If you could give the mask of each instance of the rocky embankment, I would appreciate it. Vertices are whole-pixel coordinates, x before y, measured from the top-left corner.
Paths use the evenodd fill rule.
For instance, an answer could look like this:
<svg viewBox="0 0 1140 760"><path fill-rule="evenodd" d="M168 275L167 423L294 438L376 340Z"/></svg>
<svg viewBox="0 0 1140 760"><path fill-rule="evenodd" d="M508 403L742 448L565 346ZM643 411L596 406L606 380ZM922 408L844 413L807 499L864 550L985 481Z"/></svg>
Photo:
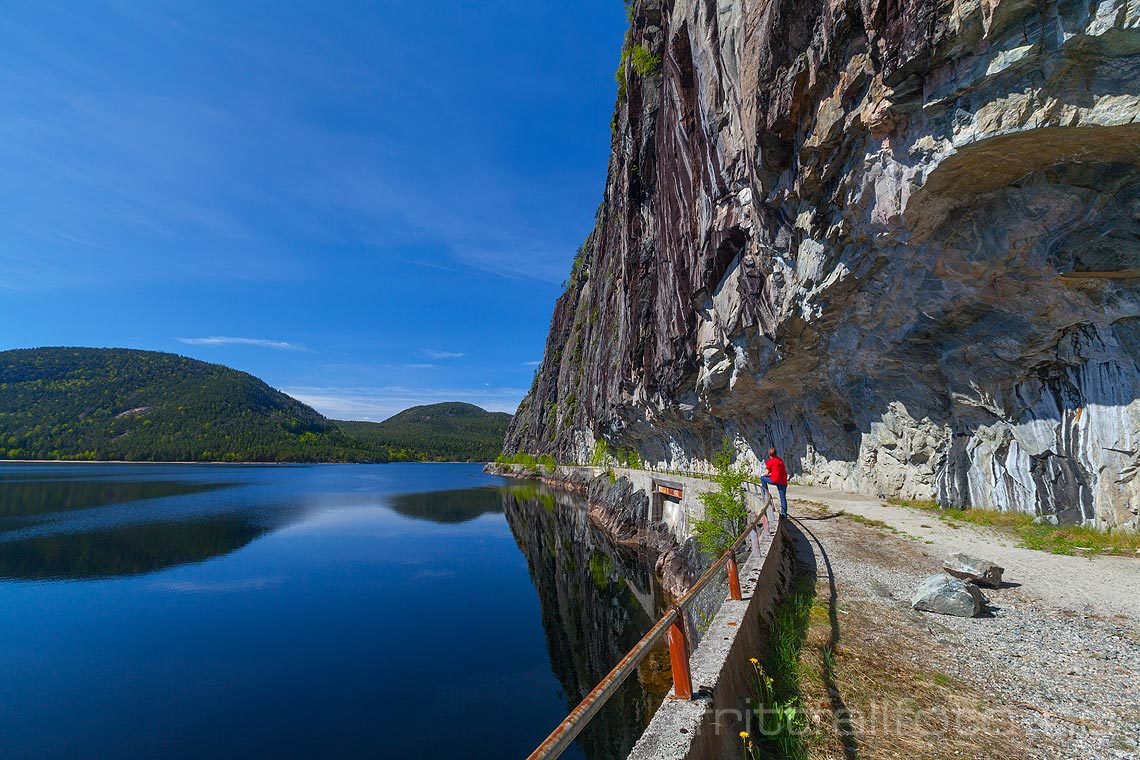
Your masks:
<svg viewBox="0 0 1140 760"><path fill-rule="evenodd" d="M558 467L553 470L542 468L527 468L516 465L489 464L484 470L491 474L538 481L552 488L577 494L585 498L590 520L608 534L616 544L650 552L656 557L655 571L663 589L672 597L682 595L698 576L707 563L693 539L680 540L661 522L651 520L649 493L637 488L627 477L610 478L607 473L579 467Z"/></svg>
<svg viewBox="0 0 1140 760"><path fill-rule="evenodd" d="M584 462L599 438L637 451L646 460L679 469L708 458L727 432L748 460L775 444L801 481L865 493L937 499L947 504L1039 513L1061 522L1137 527L1140 490L1140 6L1130 0L1076 2L1007 0L920 0L914 3L768 0L634 0L613 125L612 154L603 202L554 313L543 362L508 434L507 448Z"/></svg>

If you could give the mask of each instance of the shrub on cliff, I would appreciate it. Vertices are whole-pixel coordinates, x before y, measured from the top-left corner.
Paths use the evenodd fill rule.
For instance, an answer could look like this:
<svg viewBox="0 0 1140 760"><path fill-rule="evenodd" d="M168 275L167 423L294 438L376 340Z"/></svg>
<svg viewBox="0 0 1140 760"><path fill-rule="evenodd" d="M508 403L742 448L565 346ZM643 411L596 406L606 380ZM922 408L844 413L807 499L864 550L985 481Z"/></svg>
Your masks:
<svg viewBox="0 0 1140 760"><path fill-rule="evenodd" d="M644 465L637 450L625 449L619 449L617 456L618 464L629 469L643 469Z"/></svg>
<svg viewBox="0 0 1140 760"><path fill-rule="evenodd" d="M662 63L662 58L651 51L641 44L638 44L633 47L631 56L634 69L639 76L644 77L652 75L656 73L660 70Z"/></svg>
<svg viewBox="0 0 1140 760"><path fill-rule="evenodd" d="M615 75L615 80L618 85L618 93L617 97L619 102L624 101L627 91L626 66L627 62L631 61L635 73L641 77L651 76L659 72L662 65L662 57L655 54L643 45L639 43L630 48L623 49ZM611 122L611 128L615 125Z"/></svg>
<svg viewBox="0 0 1140 760"><path fill-rule="evenodd" d="M495 461L498 464L511 465L516 465L531 469L537 468L539 461L534 455L520 452L511 455L503 454L499 455Z"/></svg>
<svg viewBox="0 0 1140 760"><path fill-rule="evenodd" d="M625 71L629 53L628 49L622 51L617 69L615 73L615 80L618 85L617 99L620 102L625 100L627 85Z"/></svg>
<svg viewBox="0 0 1140 760"><path fill-rule="evenodd" d="M609 468L614 465L614 458L609 452L607 442L603 439L599 439L596 443L590 461L590 465L596 467L604 467Z"/></svg>

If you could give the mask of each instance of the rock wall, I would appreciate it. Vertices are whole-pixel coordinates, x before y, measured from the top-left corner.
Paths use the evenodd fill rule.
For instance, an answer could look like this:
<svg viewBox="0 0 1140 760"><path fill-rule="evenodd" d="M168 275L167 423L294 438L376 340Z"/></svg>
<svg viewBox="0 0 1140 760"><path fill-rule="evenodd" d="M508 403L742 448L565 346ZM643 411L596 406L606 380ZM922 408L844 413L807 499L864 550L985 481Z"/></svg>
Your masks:
<svg viewBox="0 0 1140 760"><path fill-rule="evenodd" d="M584 461L599 438L637 450L647 461L683 468L708 457L727 433L745 459L759 459L770 444L782 450L795 476L806 482L865 492L1048 515L1060 522L1137 527L1140 470L1140 4L1135 0L1060 2L1020 0L674 0L635 0L623 64L605 198L553 316L545 357L508 433L507 448Z"/></svg>

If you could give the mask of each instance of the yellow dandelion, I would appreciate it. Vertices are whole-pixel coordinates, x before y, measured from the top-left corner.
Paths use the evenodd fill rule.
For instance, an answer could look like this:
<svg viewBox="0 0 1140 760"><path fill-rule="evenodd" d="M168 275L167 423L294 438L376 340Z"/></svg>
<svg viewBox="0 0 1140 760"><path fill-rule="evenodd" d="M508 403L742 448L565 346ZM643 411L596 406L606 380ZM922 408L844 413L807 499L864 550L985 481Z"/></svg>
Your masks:
<svg viewBox="0 0 1140 760"><path fill-rule="evenodd" d="M741 739L747 739L751 736L750 735L747 731L741 731L739 735Z"/></svg>
<svg viewBox="0 0 1140 760"><path fill-rule="evenodd" d="M758 659L753 657L749 660L753 665L757 665L759 664L759 660Z"/></svg>

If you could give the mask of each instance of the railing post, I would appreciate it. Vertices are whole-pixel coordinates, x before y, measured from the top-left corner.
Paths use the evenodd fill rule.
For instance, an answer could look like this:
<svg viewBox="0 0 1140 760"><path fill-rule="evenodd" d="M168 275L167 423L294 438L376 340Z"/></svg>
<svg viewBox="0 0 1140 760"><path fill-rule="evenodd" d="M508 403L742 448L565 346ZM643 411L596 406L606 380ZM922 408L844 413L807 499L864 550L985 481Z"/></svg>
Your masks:
<svg viewBox="0 0 1140 760"><path fill-rule="evenodd" d="M753 528L750 534L751 545L751 549L754 556L758 556L760 551L760 547L759 528Z"/></svg>
<svg viewBox="0 0 1140 760"><path fill-rule="evenodd" d="M727 563L727 570L730 599L740 601L742 597L737 563L734 557L730 557Z"/></svg>
<svg viewBox="0 0 1140 760"><path fill-rule="evenodd" d="M667 635L674 686L674 690L677 698L687 700L692 699L692 688L687 640L683 630L679 624L683 619L679 613L677 620L672 623L668 630Z"/></svg>

